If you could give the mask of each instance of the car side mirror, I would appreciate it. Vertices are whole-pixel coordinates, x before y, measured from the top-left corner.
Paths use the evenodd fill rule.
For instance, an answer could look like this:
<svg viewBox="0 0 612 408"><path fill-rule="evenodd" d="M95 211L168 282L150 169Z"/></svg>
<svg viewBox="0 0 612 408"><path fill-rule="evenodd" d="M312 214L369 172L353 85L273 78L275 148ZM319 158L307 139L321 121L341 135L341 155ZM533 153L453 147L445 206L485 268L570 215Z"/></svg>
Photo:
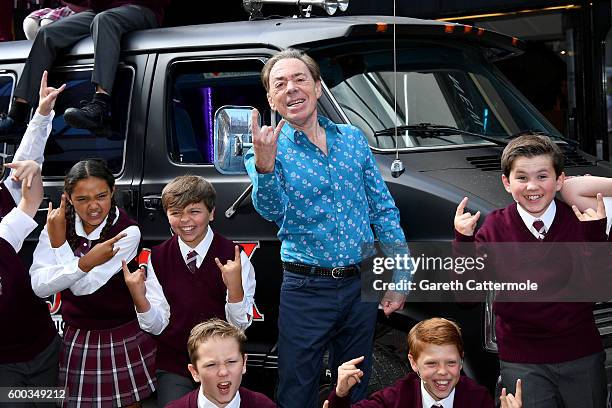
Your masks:
<svg viewBox="0 0 612 408"><path fill-rule="evenodd" d="M253 107L249 106L234 106L226 105L219 108L216 112L214 118L214 156L213 160L216 168L221 174L246 174L246 170L243 162L244 155L252 145L251 122L251 118Z"/></svg>

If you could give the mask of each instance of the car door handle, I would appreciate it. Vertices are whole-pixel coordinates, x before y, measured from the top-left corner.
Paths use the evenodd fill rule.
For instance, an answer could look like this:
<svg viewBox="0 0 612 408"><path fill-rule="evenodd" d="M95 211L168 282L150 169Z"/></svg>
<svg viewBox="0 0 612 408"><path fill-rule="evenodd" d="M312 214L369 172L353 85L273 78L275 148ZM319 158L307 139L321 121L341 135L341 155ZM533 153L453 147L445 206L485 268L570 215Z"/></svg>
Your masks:
<svg viewBox="0 0 612 408"><path fill-rule="evenodd" d="M152 211L160 210L162 207L162 202L161 195L148 195L143 197L144 208L147 210Z"/></svg>

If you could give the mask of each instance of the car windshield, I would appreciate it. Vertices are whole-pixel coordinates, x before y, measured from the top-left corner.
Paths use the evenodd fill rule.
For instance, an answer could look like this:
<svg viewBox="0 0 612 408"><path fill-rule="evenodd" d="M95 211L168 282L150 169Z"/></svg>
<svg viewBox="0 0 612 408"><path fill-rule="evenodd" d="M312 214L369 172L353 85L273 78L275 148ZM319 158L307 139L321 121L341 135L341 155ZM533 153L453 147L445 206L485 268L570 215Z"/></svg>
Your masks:
<svg viewBox="0 0 612 408"><path fill-rule="evenodd" d="M344 51L333 56L319 59L323 78L333 96L352 124L362 129L367 136L372 147L382 149L407 148L491 143L491 138L507 142L508 138L526 131L538 132L555 137L563 137L491 64L486 62L478 48L464 45L460 47L431 42L418 44L400 43L397 54L397 73L393 73L393 54L390 48L380 46L375 49L363 43L359 50ZM455 134L447 129L442 134L420 129L429 126L456 128L462 131ZM403 126L396 143L393 126ZM394 89L397 89L397 115L394 114Z"/></svg>

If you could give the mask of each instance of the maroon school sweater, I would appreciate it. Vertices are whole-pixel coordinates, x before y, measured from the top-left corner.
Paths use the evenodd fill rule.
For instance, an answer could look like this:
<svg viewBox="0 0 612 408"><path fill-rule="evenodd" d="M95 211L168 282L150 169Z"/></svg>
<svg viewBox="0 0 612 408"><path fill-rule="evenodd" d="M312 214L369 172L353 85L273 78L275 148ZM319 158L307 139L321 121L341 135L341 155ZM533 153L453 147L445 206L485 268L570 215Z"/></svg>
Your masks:
<svg viewBox="0 0 612 408"><path fill-rule="evenodd" d="M593 316L593 304L585 302L565 303L556 302L538 303L495 302L494 309L496 316L496 334L500 360L508 362L541 364L566 362L599 352L603 349L601 340ZM528 229L518 213L517 204L513 203L506 208L497 210L488 215L483 224L474 237L468 237L456 232L456 240L462 242L540 242ZM570 206L556 199L556 214L550 228L542 242L569 242L604 241L606 220L584 222L578 221ZM523 272L525 276L549 277L552 273L557 276L571 276L571 265L563 256L547 256L541 258L541 262L530 262Z"/></svg>
<svg viewBox="0 0 612 408"><path fill-rule="evenodd" d="M45 349L50 343L57 333L45 301L34 294L31 287L30 275L12 246L5 239L0 239L0 320L3 326L3 331L0 337L0 364L29 361ZM16 206L8 190L3 183L0 183L0 214L2 218Z"/></svg>
<svg viewBox="0 0 612 408"><path fill-rule="evenodd" d="M369 398L351 405L350 402L350 396L342 397L337 397L334 389L328 398L330 408L423 408L420 379L415 373L411 373L397 381L391 386L372 394ZM471 379L462 375L459 380L455 388L455 393L453 405L454 408L492 408L495 406L492 398L489 394L485 387L481 386Z"/></svg>
<svg viewBox="0 0 612 408"><path fill-rule="evenodd" d="M157 368L190 378L191 376L187 369L189 358L187 351L187 342L191 329L197 324L205 320L215 317L225 320L226 287L222 280L221 273L214 260L217 256L224 265L228 259L234 259L234 243L215 233L209 249L202 263L195 273L191 273L186 264L180 251L177 234L151 250L151 261L156 275L170 307L170 317L169 324L160 335L156 337L158 343L157 356Z"/></svg>
<svg viewBox="0 0 612 408"><path fill-rule="evenodd" d="M103 330L113 328L124 324L136 319L136 315L132 298L125 282L123 275L120 271L114 275L101 287L92 294L80 296L74 295L69 288L62 291L62 306L61 311L63 319L70 326L81 329L92 330ZM108 237L113 237L130 226L137 225L127 214L123 209L119 209L119 217L117 221L110 229ZM89 241L82 237L77 237L77 248L72 248L75 255L80 257L84 255L101 240Z"/></svg>
<svg viewBox="0 0 612 408"><path fill-rule="evenodd" d="M241 399L240 408L276 408L276 405L273 401L263 394L249 390L241 386L238 391ZM197 408L198 394L200 390L199 386L198 388L178 399L166 405L166 408Z"/></svg>

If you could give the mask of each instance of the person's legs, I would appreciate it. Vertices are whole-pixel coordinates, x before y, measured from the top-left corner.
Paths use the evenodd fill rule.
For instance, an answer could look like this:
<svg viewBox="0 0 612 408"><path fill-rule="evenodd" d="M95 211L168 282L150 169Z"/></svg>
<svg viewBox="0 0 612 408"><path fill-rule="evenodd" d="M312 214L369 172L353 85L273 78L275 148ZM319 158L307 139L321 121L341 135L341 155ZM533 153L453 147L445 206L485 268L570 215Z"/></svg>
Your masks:
<svg viewBox="0 0 612 408"><path fill-rule="evenodd" d="M34 358L30 361L10 364L0 365L0 387L52 387L56 386L57 381L59 354L62 341L57 335L46 348ZM53 407L56 405L52 402L47 403L18 403L12 404L3 402L2 406L6 408L35 408Z"/></svg>
<svg viewBox="0 0 612 408"><path fill-rule="evenodd" d="M43 71L50 69L57 55L57 52L70 46L89 35L89 27L96 13L89 11L75 14L60 20L55 23L40 28L35 38L27 60L22 73L15 90L15 97L25 99L31 106L35 106L38 102L38 96L40 81Z"/></svg>
<svg viewBox="0 0 612 408"><path fill-rule="evenodd" d="M8 139L3 141L17 142L25 130L31 106L37 106L40 81L43 71L50 69L56 57L58 51L68 47L88 35L90 23L94 16L93 12L87 11L70 16L55 23L40 28L37 33L33 44L14 92L15 97L8 115L4 118L0 118L0 136L13 135L14 139Z"/></svg>
<svg viewBox="0 0 612 408"><path fill-rule="evenodd" d="M104 11L96 15L91 24L90 29L94 44L94 68L92 76L92 82L100 87L108 93L112 91L116 71L119 59L120 52L121 40L124 34L137 30L148 29L157 27L157 21L154 13L147 7L135 5L126 5Z"/></svg>
<svg viewBox="0 0 612 408"><path fill-rule="evenodd" d="M359 367L365 373L360 382L351 391L351 401L354 403L367 397L367 389L371 372L374 335L377 317L378 304L373 302L361 302L361 286L359 278L353 278L342 283L347 283L337 292L340 299L343 313L337 324L337 331L331 334L330 355L330 364L333 379L332 384L336 383L338 366L347 361L362 356L366 357Z"/></svg>
<svg viewBox="0 0 612 408"><path fill-rule="evenodd" d="M189 378L166 371L162 370L156 370L157 382L157 404L158 408L163 408L170 402L180 398L186 394L194 390L197 386L195 382Z"/></svg>
<svg viewBox="0 0 612 408"><path fill-rule="evenodd" d="M503 387L507 389L509 393L514 394L517 379L522 379L522 392L523 408L563 408L558 389L558 374L555 365L543 364L527 364L511 363L500 360L500 367Z"/></svg>
<svg viewBox="0 0 612 408"><path fill-rule="evenodd" d="M332 278L307 277L285 271L281 289L278 326L279 330L278 351L279 383L277 395L277 401L280 408L320 408L317 401L319 378L322 367L322 358L331 333L339 316L337 301L337 282Z"/></svg>
<svg viewBox="0 0 612 408"><path fill-rule="evenodd" d="M112 90L119 60L121 41L123 35L132 31L143 29L153 28L157 26L155 14L148 7L133 5L126 5L104 11L96 15L91 24L91 32L94 44L94 68L91 81L96 85L96 92L91 102L80 108L70 108L65 111L64 116L65 121L72 127L94 130L102 129L110 123L111 107L110 94Z"/></svg>
<svg viewBox="0 0 612 408"><path fill-rule="evenodd" d="M565 408L601 408L606 406L606 402L607 392L606 387L605 354L603 351L598 353L575 360L559 364L559 389Z"/></svg>

